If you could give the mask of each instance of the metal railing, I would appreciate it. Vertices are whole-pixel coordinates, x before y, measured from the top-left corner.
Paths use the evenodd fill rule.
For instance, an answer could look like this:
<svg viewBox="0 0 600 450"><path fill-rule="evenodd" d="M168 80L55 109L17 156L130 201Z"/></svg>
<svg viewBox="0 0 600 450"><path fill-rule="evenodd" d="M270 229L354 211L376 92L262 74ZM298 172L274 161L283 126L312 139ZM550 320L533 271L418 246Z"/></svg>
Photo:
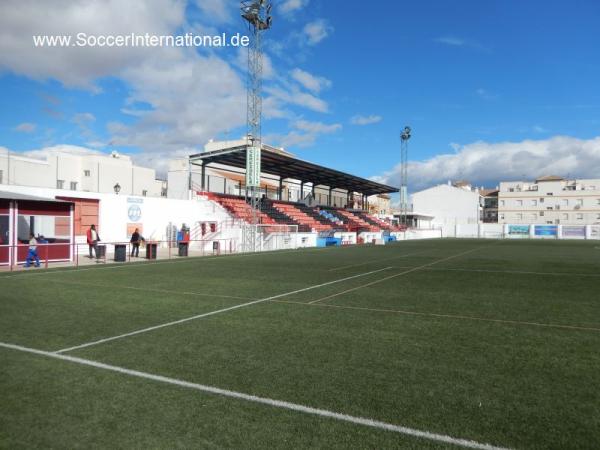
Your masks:
<svg viewBox="0 0 600 450"><path fill-rule="evenodd" d="M229 254L242 252L237 238L215 238L213 239L191 239L187 241L150 240L141 243L137 252L133 252L134 244L129 241L98 242L96 246L91 247L86 243L71 242L67 243L36 243L36 250L37 259L33 258L32 265L36 265L39 259L39 267L47 268L51 266L71 266L76 267L98 263L115 262L126 263L138 260L167 260L189 256L198 257ZM0 270L18 270L25 266L29 257L30 243L20 243L15 245L0 245ZM182 251L178 249L183 244Z"/></svg>

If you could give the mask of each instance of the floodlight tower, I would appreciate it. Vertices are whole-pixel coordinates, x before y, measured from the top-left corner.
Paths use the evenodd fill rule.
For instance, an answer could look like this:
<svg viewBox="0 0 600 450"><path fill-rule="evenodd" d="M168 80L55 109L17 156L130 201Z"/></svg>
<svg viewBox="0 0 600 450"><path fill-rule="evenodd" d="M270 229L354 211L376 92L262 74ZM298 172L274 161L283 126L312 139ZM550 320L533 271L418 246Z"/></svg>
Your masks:
<svg viewBox="0 0 600 450"><path fill-rule="evenodd" d="M247 193L252 210L252 220L253 230L248 235L248 239L245 239L248 251L256 251L256 238L258 234L257 226L259 217L258 210L260 203L257 192L260 187L261 138L262 99L261 95L263 60L261 48L261 34L271 27L272 19L271 15L272 4L265 0L243 0L241 4L241 16L247 23L250 34L250 40L248 48L247 110L247 138L246 151L247 155L246 168L246 183Z"/></svg>
<svg viewBox="0 0 600 450"><path fill-rule="evenodd" d="M408 126L405 127L401 134L401 177L400 196L401 218L401 223L404 225L408 225L408 183L408 142L411 137L412 129Z"/></svg>

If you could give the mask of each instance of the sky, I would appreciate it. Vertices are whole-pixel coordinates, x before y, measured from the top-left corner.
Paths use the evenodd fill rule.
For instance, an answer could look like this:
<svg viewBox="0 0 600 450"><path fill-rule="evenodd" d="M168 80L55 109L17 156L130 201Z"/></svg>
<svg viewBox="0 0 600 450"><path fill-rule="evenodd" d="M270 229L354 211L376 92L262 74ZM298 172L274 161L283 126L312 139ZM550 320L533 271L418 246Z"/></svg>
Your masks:
<svg viewBox="0 0 600 450"><path fill-rule="evenodd" d="M273 0L273 28L264 33L263 142L284 148L301 158L395 186L399 186L400 132L408 124L414 132L409 143L409 190L414 191L451 180L466 179L477 185L494 186L501 180L529 179L548 174L585 178L600 176L600 2L589 0L555 1L475 0L399 2L381 1ZM242 47L131 47L35 48L32 35L125 35L131 33L177 36L188 32L199 35L248 34L236 0L62 0L3 0L0 6L0 148L39 157L52 148L81 152L116 151L130 154L138 164L154 167L164 176L169 160L200 151L209 139L240 138L246 131L246 49Z"/></svg>

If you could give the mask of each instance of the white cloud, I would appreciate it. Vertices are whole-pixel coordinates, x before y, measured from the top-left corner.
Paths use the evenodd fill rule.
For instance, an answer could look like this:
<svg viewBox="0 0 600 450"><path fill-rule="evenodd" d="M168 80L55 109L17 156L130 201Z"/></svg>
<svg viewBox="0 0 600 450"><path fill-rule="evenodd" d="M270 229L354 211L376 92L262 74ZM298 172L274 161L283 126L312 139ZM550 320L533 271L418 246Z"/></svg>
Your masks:
<svg viewBox="0 0 600 450"><path fill-rule="evenodd" d="M328 125L321 122L314 122L303 120L298 120L293 125L296 129L307 132L311 133L320 134L327 134L332 133L338 131L342 128L342 124L332 124Z"/></svg>
<svg viewBox="0 0 600 450"><path fill-rule="evenodd" d="M292 131L285 135L275 135L265 136L265 141L276 143L280 146L286 148L295 146L300 147L308 147L313 145L319 136L326 134L332 134L337 132L342 129L342 124L325 124L321 122L317 122L302 120L297 120L292 125Z"/></svg>
<svg viewBox="0 0 600 450"><path fill-rule="evenodd" d="M313 92L318 93L324 89L331 88L332 82L326 78L313 75L308 72L298 68L296 68L291 71L291 77L305 88Z"/></svg>
<svg viewBox="0 0 600 450"><path fill-rule="evenodd" d="M126 47L65 47L33 47L32 35L76 35L83 32L89 35L111 35L136 33L171 34L184 21L185 3L181 0L154 0L151 5L145 0L96 0L82 1L59 0L41 3L35 0L3 0L0 5L0 69L22 74L37 80L56 79L67 86L98 90L96 80L100 77L117 74L123 69L131 66L158 52L156 48Z"/></svg>
<svg viewBox="0 0 600 450"><path fill-rule="evenodd" d="M333 32L333 28L326 20L322 19L318 19L305 25L303 31L309 45L315 45L317 44L327 37Z"/></svg>
<svg viewBox="0 0 600 450"><path fill-rule="evenodd" d="M78 113L73 116L73 122L77 124L83 124L93 122L96 120L95 116L91 113L88 112L84 113Z"/></svg>
<svg viewBox="0 0 600 450"><path fill-rule="evenodd" d="M481 99L488 100L494 100L498 98L498 95L490 92L487 90L482 88L478 88L475 92Z"/></svg>
<svg viewBox="0 0 600 450"><path fill-rule="evenodd" d="M278 6L277 11L284 15L288 15L293 12L297 11L305 7L309 2L309 0L285 0Z"/></svg>
<svg viewBox="0 0 600 450"><path fill-rule="evenodd" d="M196 4L200 10L204 15L203 19L210 23L226 23L232 21L232 11L230 7L234 2L229 2L225 0L196 0Z"/></svg>
<svg viewBox="0 0 600 450"><path fill-rule="evenodd" d="M309 93L303 92L296 88L293 88L289 91L279 87L265 87L265 92L273 97L275 100L300 106L314 111L323 113L328 112L329 108L327 102Z"/></svg>
<svg viewBox="0 0 600 450"><path fill-rule="evenodd" d="M434 41L440 43L451 46L462 46L466 45L466 41L464 39L453 36L443 36L445 37L441 37L434 39Z"/></svg>
<svg viewBox="0 0 600 450"><path fill-rule="evenodd" d="M476 185L495 186L498 182L525 178L530 179L549 174L583 178L589 177L597 178L600 171L600 136L592 139L586 140L565 136L556 136L545 140L527 140L520 142L505 142L497 143L477 142L458 147L455 153L438 155L426 161L413 161L409 163L409 187L411 191L420 190L439 183L444 183L448 180L465 179ZM400 181L400 165L392 170L374 178L379 181L398 186Z"/></svg>
<svg viewBox="0 0 600 450"><path fill-rule="evenodd" d="M84 147L72 145L58 145L54 146L50 146L32 150L24 152L23 154L28 157L39 159L45 159L50 156L57 152L66 153L74 155L102 154L102 152Z"/></svg>
<svg viewBox="0 0 600 450"><path fill-rule="evenodd" d="M377 123L381 121L382 117L378 115L371 115L367 116L357 115L351 118L350 121L351 124L356 125L362 126Z"/></svg>
<svg viewBox="0 0 600 450"><path fill-rule="evenodd" d="M476 41L472 40L451 35L447 35L433 39L434 42L444 45L454 47L459 47L475 49L481 51L488 53L490 50L489 48Z"/></svg>
<svg viewBox="0 0 600 450"><path fill-rule="evenodd" d="M37 126L33 123L25 122L18 125L14 128L14 131L26 133L31 133L35 131Z"/></svg>

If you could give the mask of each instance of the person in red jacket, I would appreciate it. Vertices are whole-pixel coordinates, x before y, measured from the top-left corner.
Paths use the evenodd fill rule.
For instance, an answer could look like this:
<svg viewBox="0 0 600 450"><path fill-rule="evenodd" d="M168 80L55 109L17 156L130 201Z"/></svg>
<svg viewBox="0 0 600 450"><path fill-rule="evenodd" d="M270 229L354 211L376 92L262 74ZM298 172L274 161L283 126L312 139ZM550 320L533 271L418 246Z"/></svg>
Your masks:
<svg viewBox="0 0 600 450"><path fill-rule="evenodd" d="M86 235L87 239L87 243L89 247L89 256L90 260L93 256L92 255L92 248L94 251L97 259L98 257L98 253L97 244L99 240L100 242L100 238L96 230L95 225L92 224L90 228L87 232Z"/></svg>

